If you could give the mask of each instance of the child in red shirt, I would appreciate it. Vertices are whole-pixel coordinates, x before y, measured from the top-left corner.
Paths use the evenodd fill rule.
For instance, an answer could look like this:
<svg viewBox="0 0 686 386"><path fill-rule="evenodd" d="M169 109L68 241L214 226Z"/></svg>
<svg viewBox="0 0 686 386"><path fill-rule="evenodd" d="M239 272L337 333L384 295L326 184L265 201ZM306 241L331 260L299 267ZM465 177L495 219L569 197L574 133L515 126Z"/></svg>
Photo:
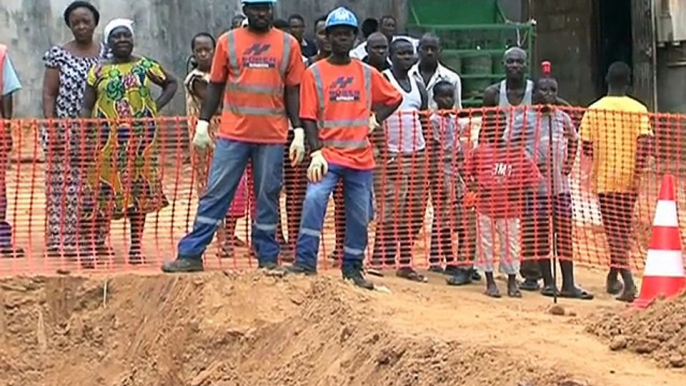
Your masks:
<svg viewBox="0 0 686 386"><path fill-rule="evenodd" d="M476 207L478 216L478 224L477 231L479 239L478 245L479 259L478 266L485 272L487 289L486 294L491 297L500 298L500 292L493 276L494 264L494 233L499 240L499 267L501 272L508 275L508 296L516 298L522 297L515 277L519 269L519 235L520 229L519 220L523 211L526 191L536 186L541 176L536 164L530 159L523 148L509 145L502 137L502 130L498 127L483 127L479 144L468 159L465 169L477 191Z"/></svg>

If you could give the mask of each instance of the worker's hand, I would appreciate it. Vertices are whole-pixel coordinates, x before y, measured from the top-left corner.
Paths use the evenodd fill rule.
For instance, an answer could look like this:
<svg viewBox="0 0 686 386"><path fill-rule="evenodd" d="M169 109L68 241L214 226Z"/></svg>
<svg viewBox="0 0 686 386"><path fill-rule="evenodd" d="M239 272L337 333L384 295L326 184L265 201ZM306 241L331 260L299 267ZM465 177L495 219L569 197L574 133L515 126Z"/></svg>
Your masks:
<svg viewBox="0 0 686 386"><path fill-rule="evenodd" d="M369 128L369 134L372 134L374 130L381 127L381 123L378 122L377 118L375 113L371 113L373 114L370 116L368 128Z"/></svg>
<svg viewBox="0 0 686 386"><path fill-rule="evenodd" d="M305 138L304 129L302 128L294 128L294 138L291 143L289 151L289 158L291 162L291 166L296 166L300 164L304 158L305 154L305 147L304 142Z"/></svg>
<svg viewBox="0 0 686 386"><path fill-rule="evenodd" d="M197 149L202 150L208 149L213 147L213 142L208 132L209 126L209 122L204 120L199 120L196 126L195 133L193 139L193 144Z"/></svg>
<svg viewBox="0 0 686 386"><path fill-rule="evenodd" d="M326 160L323 155L321 150L317 150L311 154L311 161L307 171L307 176L309 181L313 183L320 182L324 176L328 171L328 164Z"/></svg>

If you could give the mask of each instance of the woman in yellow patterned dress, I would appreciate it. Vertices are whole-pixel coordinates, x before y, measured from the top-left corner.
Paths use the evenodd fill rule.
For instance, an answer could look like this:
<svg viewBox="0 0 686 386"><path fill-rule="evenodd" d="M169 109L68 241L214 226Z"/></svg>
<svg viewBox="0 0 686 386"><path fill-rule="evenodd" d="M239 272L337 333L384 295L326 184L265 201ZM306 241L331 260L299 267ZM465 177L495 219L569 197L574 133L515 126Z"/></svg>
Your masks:
<svg viewBox="0 0 686 386"><path fill-rule="evenodd" d="M125 19L115 19L106 26L104 35L111 51L111 58L94 66L88 73L82 116L99 120L98 126L88 126L86 142L91 146L83 155L87 160L96 159L95 163L90 162L86 175L88 185L84 205L88 217L84 220L95 225L99 222L128 217L130 222L130 241L129 262L136 265L143 262L141 246L146 214L156 212L168 205L162 186L157 155L159 144L158 126L154 120L158 115L159 110L169 103L178 88L174 77L162 69L159 63L147 58L132 55L134 46L132 21ZM161 95L155 100L149 90L152 83L163 89ZM93 265L93 260L85 262Z"/></svg>

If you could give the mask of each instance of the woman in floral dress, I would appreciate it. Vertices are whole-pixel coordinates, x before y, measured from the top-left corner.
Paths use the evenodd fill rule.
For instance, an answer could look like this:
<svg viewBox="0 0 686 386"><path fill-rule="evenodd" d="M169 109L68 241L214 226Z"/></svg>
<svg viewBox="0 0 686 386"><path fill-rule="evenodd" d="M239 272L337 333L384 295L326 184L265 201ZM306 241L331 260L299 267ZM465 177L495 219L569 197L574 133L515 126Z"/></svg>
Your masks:
<svg viewBox="0 0 686 386"><path fill-rule="evenodd" d="M86 176L90 201L85 206L86 220L97 223L108 223L113 219L127 217L130 222L130 239L129 262L135 264L143 262L141 247L146 215L160 210L168 204L163 192L158 160L159 134L155 120L159 111L170 102L177 89L177 83L174 77L168 73L155 60L132 55L134 46L133 21L126 19L115 19L106 26L104 35L111 51L111 58L93 67L88 74L82 113L82 117L101 120L97 125L89 125L87 131L88 143L93 143L82 156L87 159L95 159L96 163L88 168ZM149 89L153 84L162 88L162 93L155 101Z"/></svg>
<svg viewBox="0 0 686 386"><path fill-rule="evenodd" d="M41 126L40 137L46 160L45 192L46 222L46 246L48 254L52 256L62 255L74 256L78 253L81 234L94 231L95 244L100 251L106 251L105 242L107 229L88 230L80 226L81 175L80 166L70 155L71 149L80 144L80 128L78 124L65 122L49 122ZM76 119L80 116L87 73L89 69L105 56L105 47L94 39L94 31L99 22L100 14L92 4L82 1L75 1L67 7L63 14L65 22L72 32L74 39L62 46L54 46L44 55L45 71L42 95L43 113L45 119L50 120Z"/></svg>

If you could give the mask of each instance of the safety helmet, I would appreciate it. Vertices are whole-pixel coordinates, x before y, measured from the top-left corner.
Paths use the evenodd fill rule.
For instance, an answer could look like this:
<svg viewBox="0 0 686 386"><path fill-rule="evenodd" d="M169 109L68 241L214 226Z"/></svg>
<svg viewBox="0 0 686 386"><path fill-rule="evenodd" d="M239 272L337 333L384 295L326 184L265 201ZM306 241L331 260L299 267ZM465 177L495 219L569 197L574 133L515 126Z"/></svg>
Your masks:
<svg viewBox="0 0 686 386"><path fill-rule="evenodd" d="M270 4L276 4L277 0L242 0L242 5L251 4L267 3Z"/></svg>
<svg viewBox="0 0 686 386"><path fill-rule="evenodd" d="M357 18L353 12L344 7L339 7L334 10L327 16L325 24L326 29L338 26L346 26L356 28L358 28L358 22Z"/></svg>

